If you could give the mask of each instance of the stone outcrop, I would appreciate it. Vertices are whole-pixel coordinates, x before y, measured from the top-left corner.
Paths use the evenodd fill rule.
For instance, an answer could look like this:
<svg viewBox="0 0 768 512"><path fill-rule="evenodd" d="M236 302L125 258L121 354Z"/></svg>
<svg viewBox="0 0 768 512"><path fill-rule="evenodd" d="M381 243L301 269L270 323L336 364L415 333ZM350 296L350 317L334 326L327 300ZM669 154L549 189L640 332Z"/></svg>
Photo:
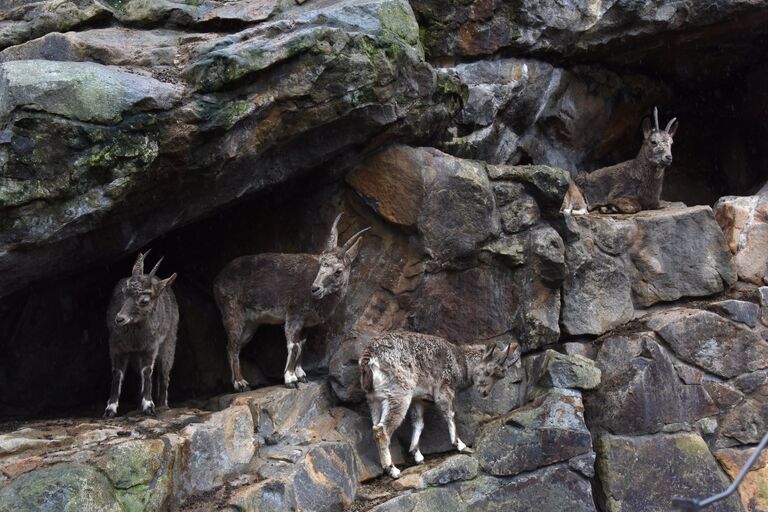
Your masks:
<svg viewBox="0 0 768 512"><path fill-rule="evenodd" d="M723 230L728 247L734 255L734 262L740 279L757 285L768 284L768 262L764 256L768 250L768 187L764 187L758 195L742 197L730 196L721 198L715 206L715 212L716 218Z"/></svg>
<svg viewBox="0 0 768 512"><path fill-rule="evenodd" d="M641 212L633 216L592 215L571 217L571 221L578 238L566 246L566 259L569 269L569 276L563 288L562 324L565 331L571 334L601 334L634 318L636 309L646 308L656 303L672 301L685 297L707 296L719 292L736 282L736 274L720 230L709 207L700 206L689 208L675 208Z"/></svg>
<svg viewBox="0 0 768 512"><path fill-rule="evenodd" d="M0 229L0 293L5 295L41 278L91 262L112 259L240 197L287 180L324 163L392 127L422 135L418 123L434 123L451 111L451 106L433 108L433 96L439 95L437 73L424 61L416 21L408 4L399 0L349 1L311 9L287 2L259 7L249 2L185 4L131 1L112 4L82 1L51 9L45 1L12 10L1 28L0 48L17 44L0 52L1 150L0 207L4 220ZM115 20L118 26L82 30L76 34L52 34L44 41L34 39L49 32L71 28L99 17ZM229 34L213 30L228 25L241 29ZM289 162L279 156L292 152L296 156ZM183 204L166 199L183 194ZM182 27L193 29L189 34L172 30ZM147 26L159 28L145 37ZM320 134L333 131L332 141Z"/></svg>

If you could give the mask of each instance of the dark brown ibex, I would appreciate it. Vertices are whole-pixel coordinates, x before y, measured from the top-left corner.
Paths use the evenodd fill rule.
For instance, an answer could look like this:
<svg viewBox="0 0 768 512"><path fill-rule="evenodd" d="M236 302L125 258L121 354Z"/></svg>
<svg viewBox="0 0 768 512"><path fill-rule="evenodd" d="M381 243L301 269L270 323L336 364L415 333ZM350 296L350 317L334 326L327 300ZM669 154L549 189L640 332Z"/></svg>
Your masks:
<svg viewBox="0 0 768 512"><path fill-rule="evenodd" d="M242 347L247 344L259 326L265 324L284 325L288 356L284 372L284 381L287 386L297 386L298 381L307 381L300 362L304 341L301 337L301 329L325 323L347 292L351 266L357 255L362 234L370 228L363 229L355 234L341 247L337 247L339 214L334 221L325 251L321 255L305 254L282 254L274 253L244 256L236 259L227 264L214 281L214 295L222 316L228 339L227 349L234 389L241 392L249 387L242 375L239 358Z"/></svg>
<svg viewBox="0 0 768 512"><path fill-rule="evenodd" d="M381 463L386 473L395 479L401 473L392 463L389 447L391 436L402 422L410 406L412 411L413 433L409 451L413 454L415 462L421 464L424 459L419 449L419 439L424 427L424 408L426 403L433 402L439 408L447 423L452 444L460 452L472 451L459 439L456 431L453 402L457 391L474 385L483 397L487 397L497 381L505 376L507 367L513 360L508 359L510 354L516 351L518 344L512 341L504 350L497 350L496 343L457 346L440 337L405 331L399 331L380 335L374 338L363 352L359 361L362 388L366 394L372 417L374 436L378 444Z"/></svg>
<svg viewBox="0 0 768 512"><path fill-rule="evenodd" d="M157 263L149 274L144 274L144 261L149 251L140 253L133 267L132 276L120 280L114 289L107 313L107 322L109 333L109 344L112 367L112 377L111 394L104 415L109 418L116 414L123 380L128 364L132 363L140 372L142 380L142 395L141 408L144 413L154 414L155 404L152 399L152 377L156 364L159 364L158 402L161 407L168 406L168 389L175 353L179 315L176 299L170 287L177 277L175 273L165 280L156 277L162 258Z"/></svg>
<svg viewBox="0 0 768 512"><path fill-rule="evenodd" d="M643 126L644 141L639 153L634 159L588 173L580 173L572 180L561 209L566 213L581 213L598 208L605 212L633 213L646 209L659 209L665 168L672 163L672 151L673 137L678 127L676 117L669 121L664 130L659 128L658 109L654 108L654 125L653 129L648 118L644 119Z"/></svg>

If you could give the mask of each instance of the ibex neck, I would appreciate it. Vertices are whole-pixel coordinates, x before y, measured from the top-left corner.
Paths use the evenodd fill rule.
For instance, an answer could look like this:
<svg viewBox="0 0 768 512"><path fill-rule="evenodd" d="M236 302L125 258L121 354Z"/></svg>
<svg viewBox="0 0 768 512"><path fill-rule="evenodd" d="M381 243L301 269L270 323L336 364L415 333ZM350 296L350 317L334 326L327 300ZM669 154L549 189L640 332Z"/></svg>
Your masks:
<svg viewBox="0 0 768 512"><path fill-rule="evenodd" d="M472 378L472 372L474 368L480 360L485 349L484 345L467 345L457 348L458 358L461 363L461 372L459 386L462 390L473 385Z"/></svg>

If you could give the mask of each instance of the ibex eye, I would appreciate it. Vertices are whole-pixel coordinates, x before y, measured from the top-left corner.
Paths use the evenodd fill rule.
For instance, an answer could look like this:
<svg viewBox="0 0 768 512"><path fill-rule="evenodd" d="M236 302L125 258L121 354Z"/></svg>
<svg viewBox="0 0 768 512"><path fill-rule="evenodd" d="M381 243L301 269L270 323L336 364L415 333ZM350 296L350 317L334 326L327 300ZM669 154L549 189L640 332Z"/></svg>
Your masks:
<svg viewBox="0 0 768 512"><path fill-rule="evenodd" d="M342 270L341 269L337 269L335 272L336 275L340 275L342 272Z"/></svg>
<svg viewBox="0 0 768 512"><path fill-rule="evenodd" d="M147 296L143 296L139 299L139 303L142 305L146 305L149 304L150 300L151 299Z"/></svg>

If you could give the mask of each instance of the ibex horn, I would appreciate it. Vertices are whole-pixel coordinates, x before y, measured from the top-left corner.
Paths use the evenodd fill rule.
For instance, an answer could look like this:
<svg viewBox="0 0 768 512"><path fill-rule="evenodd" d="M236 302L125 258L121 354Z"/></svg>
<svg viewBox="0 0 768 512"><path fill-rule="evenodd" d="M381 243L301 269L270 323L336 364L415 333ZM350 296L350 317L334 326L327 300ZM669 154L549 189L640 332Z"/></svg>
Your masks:
<svg viewBox="0 0 768 512"><path fill-rule="evenodd" d="M666 126L665 131L669 132L670 129L675 122L676 121L676 117L674 118L672 118Z"/></svg>
<svg viewBox="0 0 768 512"><path fill-rule="evenodd" d="M164 258L165 257L161 257L157 262L151 271L149 275L151 277L155 277L156 274Z"/></svg>
<svg viewBox="0 0 768 512"><path fill-rule="evenodd" d="M353 235L344 245L341 250L342 254L346 253L359 238L367 231L371 229L370 227L366 227Z"/></svg>
<svg viewBox="0 0 768 512"><path fill-rule="evenodd" d="M143 253L140 252L135 263L134 264L132 272L135 275L143 275L144 271L144 261L147 255L150 253L151 249L150 249Z"/></svg>
<svg viewBox="0 0 768 512"><path fill-rule="evenodd" d="M658 131L660 131L658 116L658 111L657 107L654 107L654 117L655 129Z"/></svg>
<svg viewBox="0 0 768 512"><path fill-rule="evenodd" d="M333 251L336 247L338 243L338 230L337 226L344 212L340 212L336 217L333 223L328 241L327 242L327 252Z"/></svg>

